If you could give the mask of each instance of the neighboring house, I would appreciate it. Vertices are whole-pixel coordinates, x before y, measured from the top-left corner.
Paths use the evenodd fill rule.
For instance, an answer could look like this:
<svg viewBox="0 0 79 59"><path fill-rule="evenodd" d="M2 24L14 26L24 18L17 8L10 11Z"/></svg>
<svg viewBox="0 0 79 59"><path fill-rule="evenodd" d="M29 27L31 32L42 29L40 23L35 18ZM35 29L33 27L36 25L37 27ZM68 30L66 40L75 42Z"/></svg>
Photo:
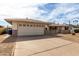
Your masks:
<svg viewBox="0 0 79 59"><path fill-rule="evenodd" d="M4 27L0 25L0 28L4 28Z"/></svg>
<svg viewBox="0 0 79 59"><path fill-rule="evenodd" d="M53 34L54 33L69 33L69 25L61 24L50 24L49 27L49 32Z"/></svg>
<svg viewBox="0 0 79 59"><path fill-rule="evenodd" d="M3 28L5 27L0 25L0 34L2 34L3 33L5 28Z"/></svg>
<svg viewBox="0 0 79 59"><path fill-rule="evenodd" d="M12 24L12 35L15 36L22 36L35 35L44 35L49 34L62 33L68 33L69 29L69 26L65 25L53 24L50 23L37 20L29 19L5 19L6 21Z"/></svg>

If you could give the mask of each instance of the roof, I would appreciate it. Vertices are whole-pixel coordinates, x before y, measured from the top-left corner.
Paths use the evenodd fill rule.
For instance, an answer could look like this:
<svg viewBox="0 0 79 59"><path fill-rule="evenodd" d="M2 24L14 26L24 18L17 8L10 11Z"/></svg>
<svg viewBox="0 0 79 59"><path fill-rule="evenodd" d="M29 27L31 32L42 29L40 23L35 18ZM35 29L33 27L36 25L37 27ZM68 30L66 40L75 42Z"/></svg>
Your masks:
<svg viewBox="0 0 79 59"><path fill-rule="evenodd" d="M4 20L7 20L5 21L12 22L16 22L14 21L21 22L28 22L39 23L49 23L47 22L46 22L38 20L31 19L25 18L27 19L17 18L8 18Z"/></svg>

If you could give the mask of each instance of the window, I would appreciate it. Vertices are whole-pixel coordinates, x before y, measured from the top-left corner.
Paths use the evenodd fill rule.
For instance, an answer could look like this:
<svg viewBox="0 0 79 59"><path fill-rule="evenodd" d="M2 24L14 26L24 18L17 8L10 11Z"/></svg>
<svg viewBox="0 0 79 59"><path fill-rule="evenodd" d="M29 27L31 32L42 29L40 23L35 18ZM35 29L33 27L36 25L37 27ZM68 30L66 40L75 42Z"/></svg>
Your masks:
<svg viewBox="0 0 79 59"><path fill-rule="evenodd" d="M65 26L65 30L68 30L70 28L66 27Z"/></svg>
<svg viewBox="0 0 79 59"><path fill-rule="evenodd" d="M26 25L27 24L23 24L24 28Z"/></svg>
<svg viewBox="0 0 79 59"><path fill-rule="evenodd" d="M55 26L51 27L50 26L50 30L57 30L57 27L53 27Z"/></svg>
<svg viewBox="0 0 79 59"><path fill-rule="evenodd" d="M57 30L57 27L53 28L56 30Z"/></svg>
<svg viewBox="0 0 79 59"><path fill-rule="evenodd" d="M35 27L35 23L33 26Z"/></svg>
<svg viewBox="0 0 79 59"><path fill-rule="evenodd" d="M22 26L22 24L19 24L19 26Z"/></svg>
<svg viewBox="0 0 79 59"><path fill-rule="evenodd" d="M27 27L29 27L29 24L27 24Z"/></svg>
<svg viewBox="0 0 79 59"><path fill-rule="evenodd" d="M40 27L42 25L38 24L35 24L31 26L37 27Z"/></svg>
<svg viewBox="0 0 79 59"><path fill-rule="evenodd" d="M37 24L37 27L40 27L40 24Z"/></svg>
<svg viewBox="0 0 79 59"><path fill-rule="evenodd" d="M32 27L32 24L29 26Z"/></svg>
<svg viewBox="0 0 79 59"><path fill-rule="evenodd" d="M39 27L38 23L37 26L38 27Z"/></svg>
<svg viewBox="0 0 79 59"><path fill-rule="evenodd" d="M34 24L34 27L36 27L36 24Z"/></svg>
<svg viewBox="0 0 79 59"><path fill-rule="evenodd" d="M37 23L36 25L35 23L35 27L38 27Z"/></svg>
<svg viewBox="0 0 79 59"><path fill-rule="evenodd" d="M40 23L38 26L41 27Z"/></svg>
<svg viewBox="0 0 79 59"><path fill-rule="evenodd" d="M44 25L41 26L44 27Z"/></svg>
<svg viewBox="0 0 79 59"><path fill-rule="evenodd" d="M42 27L41 23L40 26L41 27Z"/></svg>
<svg viewBox="0 0 79 59"><path fill-rule="evenodd" d="M31 25L34 27L34 24Z"/></svg>

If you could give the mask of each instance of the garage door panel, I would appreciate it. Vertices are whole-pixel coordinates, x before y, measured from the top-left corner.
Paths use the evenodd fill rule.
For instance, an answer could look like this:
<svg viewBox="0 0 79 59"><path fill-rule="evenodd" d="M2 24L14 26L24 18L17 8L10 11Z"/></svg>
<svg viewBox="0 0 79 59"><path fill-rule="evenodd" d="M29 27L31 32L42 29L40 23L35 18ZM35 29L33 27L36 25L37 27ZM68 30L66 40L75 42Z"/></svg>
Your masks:
<svg viewBox="0 0 79 59"><path fill-rule="evenodd" d="M42 27L36 27L38 28L32 27L18 27L18 34L19 36L28 35L43 35L44 33L44 28Z"/></svg>

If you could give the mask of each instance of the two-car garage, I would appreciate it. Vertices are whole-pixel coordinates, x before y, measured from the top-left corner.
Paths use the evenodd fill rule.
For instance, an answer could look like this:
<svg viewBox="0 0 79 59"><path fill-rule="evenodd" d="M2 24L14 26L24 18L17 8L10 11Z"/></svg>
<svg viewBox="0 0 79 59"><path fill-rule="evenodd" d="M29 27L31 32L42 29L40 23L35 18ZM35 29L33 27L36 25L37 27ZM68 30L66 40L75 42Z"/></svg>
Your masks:
<svg viewBox="0 0 79 59"><path fill-rule="evenodd" d="M27 24L28 23L25 24L21 23L19 24L18 25L18 33L17 31L18 36L22 36L35 35L44 35L44 25L40 24L39 25L37 24L29 24L31 23Z"/></svg>

